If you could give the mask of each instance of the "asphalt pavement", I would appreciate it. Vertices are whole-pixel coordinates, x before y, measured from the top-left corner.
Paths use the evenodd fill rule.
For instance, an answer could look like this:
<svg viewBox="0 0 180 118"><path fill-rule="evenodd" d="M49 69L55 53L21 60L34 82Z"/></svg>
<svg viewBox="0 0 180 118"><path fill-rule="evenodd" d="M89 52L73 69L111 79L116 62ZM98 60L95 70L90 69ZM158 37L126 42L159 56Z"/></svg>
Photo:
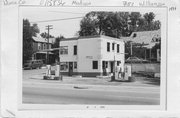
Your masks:
<svg viewBox="0 0 180 118"><path fill-rule="evenodd" d="M100 105L159 105L160 103L160 86L155 85L144 82L139 81L130 83L114 82L109 82L109 80L96 78L86 78L68 77L64 77L63 81L55 80L57 81L51 80L43 80L42 78L45 73L46 69L36 69L34 70L24 70L23 73L23 103L38 104L77 104Z"/></svg>

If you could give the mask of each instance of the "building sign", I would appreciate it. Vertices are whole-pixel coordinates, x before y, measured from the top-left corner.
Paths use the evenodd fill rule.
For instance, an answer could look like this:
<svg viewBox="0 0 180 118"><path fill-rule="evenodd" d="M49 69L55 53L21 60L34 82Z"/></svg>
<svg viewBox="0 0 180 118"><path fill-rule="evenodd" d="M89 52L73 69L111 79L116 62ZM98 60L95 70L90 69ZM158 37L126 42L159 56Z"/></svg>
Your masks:
<svg viewBox="0 0 180 118"><path fill-rule="evenodd" d="M87 59L93 59L93 56L86 56Z"/></svg>

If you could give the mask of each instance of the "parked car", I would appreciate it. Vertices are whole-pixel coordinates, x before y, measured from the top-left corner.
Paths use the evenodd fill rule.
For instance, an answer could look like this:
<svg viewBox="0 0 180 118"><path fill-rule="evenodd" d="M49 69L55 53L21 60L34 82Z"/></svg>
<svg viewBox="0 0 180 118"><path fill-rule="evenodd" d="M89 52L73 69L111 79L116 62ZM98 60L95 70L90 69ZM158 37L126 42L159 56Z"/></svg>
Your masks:
<svg viewBox="0 0 180 118"><path fill-rule="evenodd" d="M23 68L26 69L30 69L41 68L43 65L43 61L41 60L29 60L24 64Z"/></svg>
<svg viewBox="0 0 180 118"><path fill-rule="evenodd" d="M128 60L127 58L125 62L128 63L148 63L149 61L141 58L135 57L129 57Z"/></svg>

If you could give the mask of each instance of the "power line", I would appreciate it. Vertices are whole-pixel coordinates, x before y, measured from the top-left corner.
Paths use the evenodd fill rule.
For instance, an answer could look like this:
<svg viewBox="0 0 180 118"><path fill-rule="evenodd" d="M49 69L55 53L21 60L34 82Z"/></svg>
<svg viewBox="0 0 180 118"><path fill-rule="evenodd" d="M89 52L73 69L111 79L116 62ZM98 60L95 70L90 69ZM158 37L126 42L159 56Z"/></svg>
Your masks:
<svg viewBox="0 0 180 118"><path fill-rule="evenodd" d="M74 18L70 18L58 19L47 20L37 21L32 22L30 23L34 23L47 22L51 22L55 21L68 20L77 19L82 18L84 17L72 17Z"/></svg>

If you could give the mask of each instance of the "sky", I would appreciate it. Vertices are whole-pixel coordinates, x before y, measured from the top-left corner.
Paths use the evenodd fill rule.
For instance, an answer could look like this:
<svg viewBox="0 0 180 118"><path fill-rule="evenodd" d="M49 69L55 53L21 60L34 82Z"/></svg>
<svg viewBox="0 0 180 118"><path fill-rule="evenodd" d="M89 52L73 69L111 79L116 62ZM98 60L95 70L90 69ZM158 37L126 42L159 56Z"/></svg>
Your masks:
<svg viewBox="0 0 180 118"><path fill-rule="evenodd" d="M37 23L40 30L40 33L45 32L47 32L46 27L48 25L52 25L53 29L50 30L50 35L57 37L61 35L65 37L66 38L70 38L75 37L75 35L80 29L80 22L83 16L84 18L85 14L91 11L129 11L129 12L133 11L137 11L141 13L142 14L149 12L154 12L156 16L155 18L156 20L160 20L161 18L161 14L156 10L146 8L142 9L136 9L134 10L130 9L126 9L118 7L53 7L55 8L49 7L21 7L20 10L20 14L23 19L27 19L32 23L30 24ZM48 21L46 20L51 20L47 22L40 22L43 21ZM71 18L75 18L76 19L71 19ZM54 20L54 21L50 21L52 20ZM64 19L66 20L61 20Z"/></svg>

